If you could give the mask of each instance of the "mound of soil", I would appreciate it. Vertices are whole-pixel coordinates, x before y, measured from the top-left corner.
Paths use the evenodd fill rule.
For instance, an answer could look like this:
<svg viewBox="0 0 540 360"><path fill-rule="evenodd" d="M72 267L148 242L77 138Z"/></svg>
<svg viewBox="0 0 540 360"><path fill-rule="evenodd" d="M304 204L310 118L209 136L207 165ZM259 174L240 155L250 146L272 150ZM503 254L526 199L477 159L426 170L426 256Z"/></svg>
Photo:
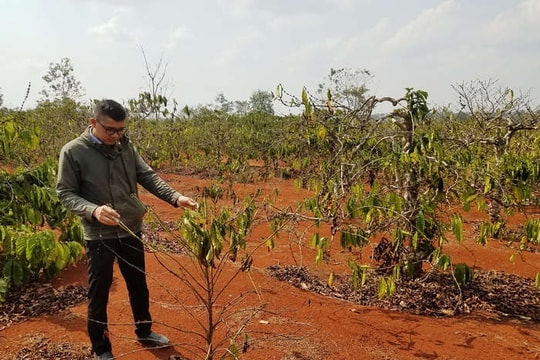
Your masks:
<svg viewBox="0 0 540 360"><path fill-rule="evenodd" d="M540 323L540 303L539 290L535 288L534 283L531 279L495 271L484 271L475 273L474 280L464 286L458 287L450 273L431 273L420 279L401 278L396 285L396 293L390 297L378 298L378 287L380 276L371 275L362 287L354 287L352 277L342 276L334 280L331 286L301 267L275 265L268 268L269 274L279 280L288 282L293 286L301 289L315 292L319 294L355 303L360 305L377 307L390 310L405 311L419 315L432 316L448 316L474 313L483 314L492 318L503 318L514 319L534 323Z"/></svg>
<svg viewBox="0 0 540 360"><path fill-rule="evenodd" d="M19 288L14 288L10 290L4 302L0 304L0 331L13 324L21 322L33 317L55 314L59 313L86 300L87 288L81 285L69 285L64 287L56 288L49 283L43 283L35 282Z"/></svg>

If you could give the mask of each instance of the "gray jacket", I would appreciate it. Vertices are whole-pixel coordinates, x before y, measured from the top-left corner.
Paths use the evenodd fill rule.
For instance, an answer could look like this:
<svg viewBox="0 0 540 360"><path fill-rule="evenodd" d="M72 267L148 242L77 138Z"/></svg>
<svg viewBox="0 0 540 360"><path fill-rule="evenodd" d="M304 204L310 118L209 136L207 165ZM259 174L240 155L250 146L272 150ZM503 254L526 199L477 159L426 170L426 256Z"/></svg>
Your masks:
<svg viewBox="0 0 540 360"><path fill-rule="evenodd" d="M138 183L157 197L174 206L180 194L159 177L155 172L140 156L129 139L124 135L114 147L96 143L90 135L91 127L88 127L80 136L64 145L59 155L59 167L56 188L60 201L68 210L81 217L85 240L109 239L126 237L131 235L119 226L107 226L97 221L92 215L93 211L99 206L107 204L116 210L121 216L121 221L134 233L141 231L143 219L146 209L138 197Z"/></svg>

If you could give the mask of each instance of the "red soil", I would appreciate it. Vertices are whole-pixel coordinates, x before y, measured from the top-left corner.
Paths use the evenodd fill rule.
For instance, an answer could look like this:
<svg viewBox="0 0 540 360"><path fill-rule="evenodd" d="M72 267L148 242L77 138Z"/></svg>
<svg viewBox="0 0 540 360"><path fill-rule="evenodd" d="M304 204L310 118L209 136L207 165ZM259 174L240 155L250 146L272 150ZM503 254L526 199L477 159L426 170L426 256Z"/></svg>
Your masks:
<svg viewBox="0 0 540 360"><path fill-rule="evenodd" d="M303 265L324 276L329 269L346 274L346 255L336 248L331 263L319 266L315 265L313 250L283 236L276 240L276 248L270 252L264 246L255 254L252 268L248 275L242 274L227 289L227 297L246 294L241 306L265 308L252 319L248 327L250 346L241 358L254 360L331 359L540 359L540 324L521 322L484 314L439 318L427 317L363 306L326 297L298 289L268 276L264 270L270 265ZM197 330L195 323L179 305L178 299L187 298L187 290L157 261L164 258L158 253L147 253L147 269L152 303L151 309L155 323L154 329L167 335L175 343L172 348L157 350L144 349L134 340L130 309L124 283L117 268L110 299L109 320L114 353L119 359L180 359L199 359L203 356L193 354L193 345L203 345L201 339L188 330ZM86 330L86 304L82 303L61 314L38 317L9 327L0 332L0 359L10 359L34 334L42 334L53 342L88 345ZM492 269L533 278L540 269L540 253L525 253L514 262L508 260L516 251L494 240L482 247L473 242L470 226L475 217L479 218L482 214L468 213L469 229L463 244L449 243L447 249L454 259L484 270ZM279 192L274 205L280 207L293 205L309 193L294 188L291 181L273 180L264 184L236 186L235 190L241 199L243 194L262 187L269 195L277 188ZM201 187L210 185L210 180L171 175L163 175L172 186L190 196L199 197ZM66 271L53 284L58 287L70 284L86 284L86 269L84 262ZM175 209L143 192L141 197L165 220L178 219L181 210ZM250 235L254 244L262 241L269 232L268 226L261 225ZM182 261L187 261L185 256L174 256ZM512 221L523 221L519 216Z"/></svg>

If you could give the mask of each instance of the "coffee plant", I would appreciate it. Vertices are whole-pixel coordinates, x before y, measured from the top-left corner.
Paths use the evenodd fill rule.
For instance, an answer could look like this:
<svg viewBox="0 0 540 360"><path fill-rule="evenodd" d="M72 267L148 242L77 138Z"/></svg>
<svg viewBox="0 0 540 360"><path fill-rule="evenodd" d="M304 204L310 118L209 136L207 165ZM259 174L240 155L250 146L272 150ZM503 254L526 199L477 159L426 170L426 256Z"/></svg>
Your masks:
<svg viewBox="0 0 540 360"><path fill-rule="evenodd" d="M41 277L49 279L58 274L64 268L80 259L82 255L82 231L78 220L66 211L60 203L55 192L56 164L55 160L47 160L46 154L38 150L43 142L40 124L29 120L35 116L35 111L7 111L0 114L0 141L1 147L0 158L4 166L0 169L0 302L10 288ZM41 163L35 166L36 159L40 159ZM52 141L59 137L50 135ZM15 165L21 163L26 166Z"/></svg>
<svg viewBox="0 0 540 360"><path fill-rule="evenodd" d="M61 205L57 197L54 186L55 176L55 162L45 162L41 165L31 170L17 169L12 172L4 170L0 171L0 255L1 287L4 291L0 296L0 301L10 286L18 286L43 276L49 279L59 274L61 270L82 258L82 230L77 218L68 213Z"/></svg>

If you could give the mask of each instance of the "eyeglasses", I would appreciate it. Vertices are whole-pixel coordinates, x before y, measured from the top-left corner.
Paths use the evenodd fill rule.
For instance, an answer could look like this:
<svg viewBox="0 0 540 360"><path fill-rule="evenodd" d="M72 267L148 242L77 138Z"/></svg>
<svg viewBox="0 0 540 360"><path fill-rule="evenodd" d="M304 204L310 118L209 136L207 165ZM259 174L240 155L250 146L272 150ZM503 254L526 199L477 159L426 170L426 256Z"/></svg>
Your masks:
<svg viewBox="0 0 540 360"><path fill-rule="evenodd" d="M99 123L105 131L108 136L112 136L116 134L117 134L120 136L121 136L125 133L127 129L125 127L119 128L110 127L104 126L102 122L97 119L96 118L97 123Z"/></svg>

